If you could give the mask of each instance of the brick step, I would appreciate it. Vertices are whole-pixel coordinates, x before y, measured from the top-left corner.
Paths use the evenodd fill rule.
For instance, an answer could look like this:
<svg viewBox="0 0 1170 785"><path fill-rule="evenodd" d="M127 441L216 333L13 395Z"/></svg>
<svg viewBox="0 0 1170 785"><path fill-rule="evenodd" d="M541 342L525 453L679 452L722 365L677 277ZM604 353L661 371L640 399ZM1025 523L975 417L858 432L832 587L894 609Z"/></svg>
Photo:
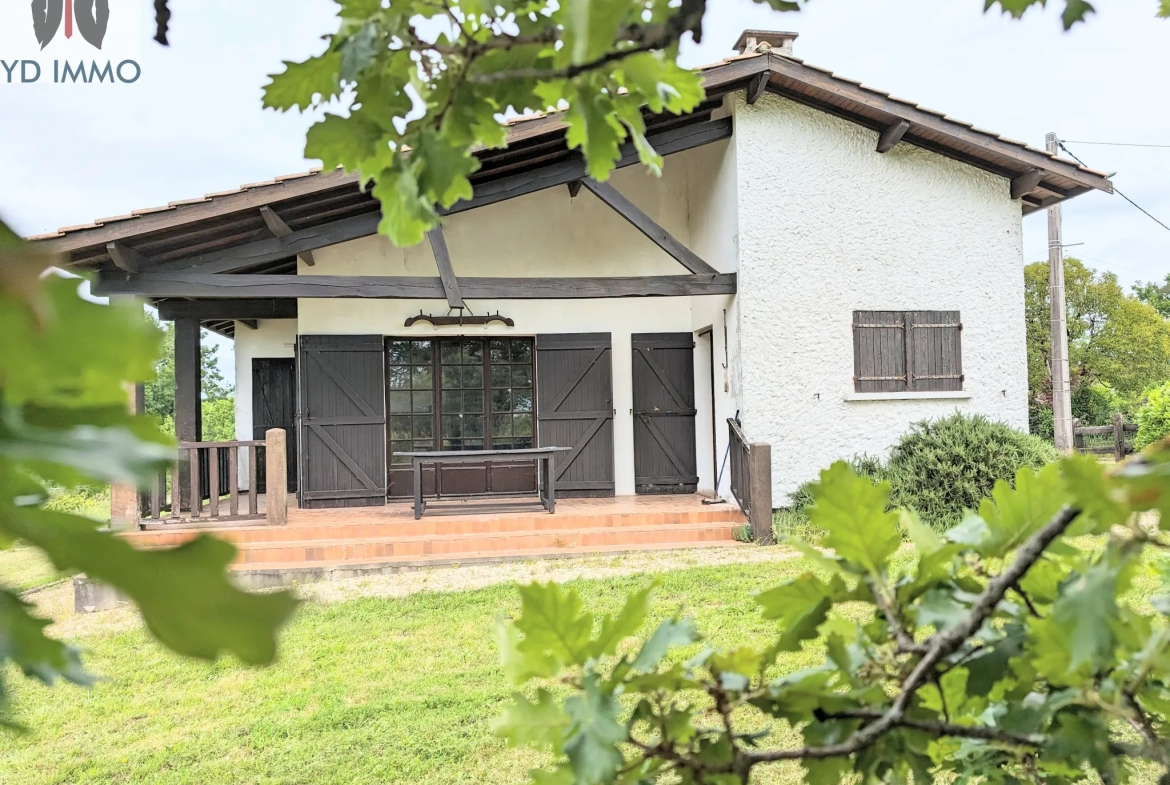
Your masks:
<svg viewBox="0 0 1170 785"><path fill-rule="evenodd" d="M266 582L260 585L280 585L299 582L298 572L334 573L334 577L354 577L364 574L392 573L404 570L476 565L542 559L584 558L600 556L650 552L749 547L746 543L730 540L719 540L707 542L643 544L635 546L625 545L604 545L573 548L506 550L487 552L471 552L457 555L433 554L411 557L338 560L287 562L241 563L230 565L231 572L238 574L267 574L286 573L291 581ZM312 579L320 579L323 575L314 575Z"/></svg>
<svg viewBox="0 0 1170 785"><path fill-rule="evenodd" d="M743 524L743 516L724 507L719 509L663 513L628 513L604 515L560 514L551 515L544 513L490 517L458 517L388 521L341 514L329 517L335 523L316 525L307 517L283 527L252 526L209 528L216 536L239 545L258 543L270 544L315 541L331 542L398 537L440 537L470 535L492 535L525 532L558 532L653 526L720 525ZM149 548L176 545L194 538L200 529L196 526L129 533L123 536L137 547Z"/></svg>
<svg viewBox="0 0 1170 785"><path fill-rule="evenodd" d="M725 522L716 524L675 524L602 528L547 532L529 531L507 533L381 537L363 539L305 540L286 542L251 542L238 544L237 565L258 566L274 563L344 562L375 559L414 559L427 556L447 556L509 552L530 552L603 547L619 547L631 549L668 544L712 543L734 541L733 532L738 524Z"/></svg>

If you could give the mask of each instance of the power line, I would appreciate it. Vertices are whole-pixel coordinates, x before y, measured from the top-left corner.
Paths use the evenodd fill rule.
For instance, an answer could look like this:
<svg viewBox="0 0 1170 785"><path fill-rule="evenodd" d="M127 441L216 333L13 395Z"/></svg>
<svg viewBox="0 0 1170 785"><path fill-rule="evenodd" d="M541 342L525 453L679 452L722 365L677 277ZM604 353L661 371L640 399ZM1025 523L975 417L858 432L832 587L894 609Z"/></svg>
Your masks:
<svg viewBox="0 0 1170 785"><path fill-rule="evenodd" d="M1073 140L1059 140L1063 143L1070 143L1090 145L1115 146L1124 147L1153 148L1161 148L1170 149L1170 144L1125 143L1093 141Z"/></svg>
<svg viewBox="0 0 1170 785"><path fill-rule="evenodd" d="M1139 205L1121 191L1115 187L1114 192L1163 228L1170 232L1170 226L1164 223ZM1067 148L1063 141L1058 141L1060 148L1083 166L1088 167L1086 163Z"/></svg>

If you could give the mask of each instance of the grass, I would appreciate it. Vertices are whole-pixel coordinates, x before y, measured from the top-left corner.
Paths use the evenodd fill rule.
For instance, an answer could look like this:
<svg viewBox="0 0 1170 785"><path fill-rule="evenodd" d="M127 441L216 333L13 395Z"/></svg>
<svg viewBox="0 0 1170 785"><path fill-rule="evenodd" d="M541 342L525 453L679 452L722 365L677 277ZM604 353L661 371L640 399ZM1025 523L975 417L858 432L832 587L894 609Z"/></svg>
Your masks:
<svg viewBox="0 0 1170 785"><path fill-rule="evenodd" d="M489 723L500 711L510 692L499 668L493 632L496 613L516 614L519 600L512 584L460 593L424 593L398 599L361 599L303 608L283 635L280 662L268 669L254 669L227 660L213 665L185 661L164 651L140 629L89 632L73 640L85 650L88 667L105 678L89 690L64 685L50 689L11 674L15 715L33 730L26 736L0 736L0 783L26 785L77 783L257 783L429 783L507 783L524 781L526 770L543 762L533 751L509 749L489 734ZM685 570L660 575L654 610L658 619L683 606L716 645L763 645L774 626L762 620L750 595L802 571L798 559ZM648 576L574 582L589 608L614 611L630 590L646 585ZM784 667L792 670L814 663L815 654L789 655ZM789 768L760 782L796 782L796 770Z"/></svg>
<svg viewBox="0 0 1170 785"><path fill-rule="evenodd" d="M19 592L41 587L54 582L62 577L40 551L27 546L17 545L7 550L0 550L0 586Z"/></svg>
<svg viewBox="0 0 1170 785"><path fill-rule="evenodd" d="M25 736L0 735L0 784L51 785L103 783L164 785L414 783L512 783L526 781L525 771L545 760L535 751L510 749L490 735L489 726L511 693L498 666L493 630L495 614L516 615L519 601L512 583L469 591L421 593L399 598L365 598L303 607L282 636L280 661L269 669L250 668L229 660L211 664L183 660L163 650L123 611L67 621L65 634L85 651L88 668L104 677L90 690L64 685L50 689L10 672L15 716L33 730ZM790 559L677 570L659 575L652 623L682 607L715 646L761 646L769 641L775 626L762 620L751 595L808 569L803 559ZM595 612L615 611L629 591L645 585L649 575L570 581ZM801 772L791 763L758 770L753 782L762 785L796 785ZM819 652L782 653L778 670L787 673L819 663ZM1143 604L1160 583L1152 574L1142 574L1132 599ZM792 745L799 740L785 727L774 743ZM897 572L909 566L910 550L897 555ZM1144 771L1134 782L1154 783Z"/></svg>

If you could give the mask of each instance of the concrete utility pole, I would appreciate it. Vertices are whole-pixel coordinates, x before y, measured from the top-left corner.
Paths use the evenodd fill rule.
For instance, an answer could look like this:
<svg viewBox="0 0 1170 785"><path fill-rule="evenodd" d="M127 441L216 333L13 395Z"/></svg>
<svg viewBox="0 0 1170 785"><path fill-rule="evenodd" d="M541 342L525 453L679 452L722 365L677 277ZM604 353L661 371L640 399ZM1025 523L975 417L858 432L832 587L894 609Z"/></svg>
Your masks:
<svg viewBox="0 0 1170 785"><path fill-rule="evenodd" d="M1071 406L1071 392L1067 332L1067 317L1063 257L1061 204L1057 204L1048 208L1049 264L1052 348L1051 353L1051 374L1054 422L1054 442L1057 449L1063 452L1071 452L1074 440ZM1050 131L1046 136L1046 150L1055 155L1058 151L1058 135Z"/></svg>

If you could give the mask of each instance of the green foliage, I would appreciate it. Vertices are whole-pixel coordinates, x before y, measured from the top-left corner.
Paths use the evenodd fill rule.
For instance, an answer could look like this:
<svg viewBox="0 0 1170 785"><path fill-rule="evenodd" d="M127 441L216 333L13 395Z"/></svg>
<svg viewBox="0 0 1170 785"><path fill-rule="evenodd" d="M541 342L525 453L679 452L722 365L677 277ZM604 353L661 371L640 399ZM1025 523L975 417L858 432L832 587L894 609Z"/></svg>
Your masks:
<svg viewBox="0 0 1170 785"><path fill-rule="evenodd" d="M236 439L235 420L235 398L228 397L214 400L203 400L202 405L202 437L204 441L231 441Z"/></svg>
<svg viewBox="0 0 1170 785"><path fill-rule="evenodd" d="M643 623L646 589L630 596L619 632L607 617L599 626L574 592L537 584L521 588L524 610L513 625L500 620L503 661L517 683L557 676L566 690L518 693L494 730L511 744L536 746L552 756L549 766L531 773L535 783L749 783L758 767L798 760L809 785L842 782L1126 782L1137 758L1165 767L1170 721L1169 601L1155 596L1152 609L1122 600L1147 563L1142 554L1170 548L1170 538L1140 515L1170 512L1170 445L1161 445L1108 472L1094 459L1077 455L1000 480L962 523L939 536L909 511L889 509L889 484L858 475L847 463L837 462L811 488L810 518L827 532L817 548L794 542L817 568L758 594L762 617L777 624L772 641L763 647L707 648L685 660L678 649L700 638L684 617L668 618L639 646L632 641L613 646L614 637L633 635ZM821 664L781 676L772 670L780 653L802 650ZM894 559L902 527L913 543L910 569ZM987 434L990 424L969 420L945 427ZM1170 569L1159 579L1170 598ZM784 744L797 732L804 744Z"/></svg>
<svg viewBox="0 0 1170 785"><path fill-rule="evenodd" d="M1142 302L1154 308L1165 318L1170 319L1170 273L1165 278L1162 285L1152 282L1145 283L1140 281L1133 286L1133 292L1135 297ZM1164 8L1170 8L1170 4L1166 4Z"/></svg>
<svg viewBox="0 0 1170 785"><path fill-rule="evenodd" d="M1134 449L1140 449L1152 443L1170 436L1170 382L1147 391L1144 403L1137 413L1138 431L1134 439Z"/></svg>
<svg viewBox="0 0 1170 785"><path fill-rule="evenodd" d="M249 595L231 586L224 571L235 553L231 544L205 536L172 551L138 551L88 518L48 507L50 485L65 489L145 481L173 460L173 442L159 432L155 419L128 414L125 384L150 378L162 335L145 319L140 305L99 305L78 296L78 280L40 273L55 260L29 248L0 222L0 549L19 541L42 551L58 570L85 573L124 592L138 604L148 628L165 644L181 654L211 659L228 650L248 663L270 662L275 655L275 632L296 606L290 594ZM88 684L77 651L45 635L45 623L9 590L0 586L0 667L10 661L28 675L50 684L59 678ZM6 693L0 681L0 711L6 710Z"/></svg>
<svg viewBox="0 0 1170 785"><path fill-rule="evenodd" d="M144 383L145 412L164 418L171 418L171 427L163 432L173 434L173 421L175 402L174 333L173 322L154 322L163 333L162 347L157 357L154 376ZM205 340L200 343L201 393L204 401L215 401L232 398L233 390L226 382L218 366L218 347Z"/></svg>
<svg viewBox="0 0 1170 785"><path fill-rule="evenodd" d="M892 504L915 510L930 526L940 530L959 522L965 511L976 508L983 497L990 494L998 481L1012 482L1021 468L1037 469L1056 459L1057 453L1050 443L979 415L968 416L957 412L947 417L915 423L893 448L887 462L868 455L857 456L848 463L853 473L889 486ZM800 536L823 533L811 511L815 487L825 484L823 480L804 483L791 494L791 505L780 519L776 535L793 534Z"/></svg>
<svg viewBox="0 0 1170 785"><path fill-rule="evenodd" d="M1076 259L1065 259L1066 295L1068 319L1070 379L1073 389L1074 414L1088 424L1106 424L1114 411L1128 412L1143 389L1170 379L1170 324L1156 308L1157 302L1142 296L1142 289L1135 298L1125 295L1113 273L1098 274ZM1046 261L1025 266L1025 306L1030 404L1037 409L1051 406L1050 364L1051 346L1048 268ZM1050 432L1049 415L1035 410L1031 418L1034 434L1047 436Z"/></svg>
<svg viewBox="0 0 1170 785"><path fill-rule="evenodd" d="M893 448L886 464L886 475L894 486L894 503L914 510L933 527L942 528L957 523L965 510L975 509L982 498L990 494L998 481L1012 481L1021 468L1036 469L1054 460L1058 456L1052 445L1037 437L1021 433L1002 423L992 421L982 416L956 413L947 417L914 424Z"/></svg>

